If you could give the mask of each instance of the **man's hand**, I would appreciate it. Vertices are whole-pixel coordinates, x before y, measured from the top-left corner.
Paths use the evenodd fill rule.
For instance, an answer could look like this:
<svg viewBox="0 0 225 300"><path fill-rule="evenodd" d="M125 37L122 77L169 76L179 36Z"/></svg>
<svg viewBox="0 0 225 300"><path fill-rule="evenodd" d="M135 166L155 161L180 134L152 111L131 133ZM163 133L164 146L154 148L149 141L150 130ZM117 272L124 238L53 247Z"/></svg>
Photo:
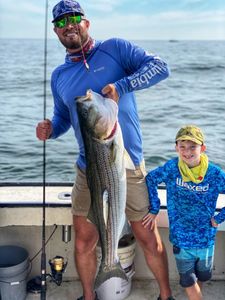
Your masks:
<svg viewBox="0 0 225 300"><path fill-rule="evenodd" d="M38 139L43 141L47 140L50 136L52 132L53 128L52 130L52 124L50 120L48 119L45 120L40 122L39 122L36 128L36 135Z"/></svg>
<svg viewBox="0 0 225 300"><path fill-rule="evenodd" d="M148 229L153 230L155 226L156 220L157 215L150 213L149 213L143 218L142 222L142 226L143 224L144 228L150 228Z"/></svg>
<svg viewBox="0 0 225 300"><path fill-rule="evenodd" d="M114 84L109 84L107 85L103 88L101 92L102 92L102 94L106 96L106 97L111 99L115 101L117 103L118 103L119 97Z"/></svg>

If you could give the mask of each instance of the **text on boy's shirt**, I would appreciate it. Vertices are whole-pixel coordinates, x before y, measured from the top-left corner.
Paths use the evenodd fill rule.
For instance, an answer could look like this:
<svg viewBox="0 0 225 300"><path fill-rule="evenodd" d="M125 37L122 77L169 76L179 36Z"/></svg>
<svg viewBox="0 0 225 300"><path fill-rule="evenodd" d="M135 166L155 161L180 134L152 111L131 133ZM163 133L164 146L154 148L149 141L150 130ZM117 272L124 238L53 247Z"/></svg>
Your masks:
<svg viewBox="0 0 225 300"><path fill-rule="evenodd" d="M179 186L187 189L194 192L207 192L209 189L209 184L203 185L196 185L195 183L185 182L180 178L177 178L176 181L177 186Z"/></svg>

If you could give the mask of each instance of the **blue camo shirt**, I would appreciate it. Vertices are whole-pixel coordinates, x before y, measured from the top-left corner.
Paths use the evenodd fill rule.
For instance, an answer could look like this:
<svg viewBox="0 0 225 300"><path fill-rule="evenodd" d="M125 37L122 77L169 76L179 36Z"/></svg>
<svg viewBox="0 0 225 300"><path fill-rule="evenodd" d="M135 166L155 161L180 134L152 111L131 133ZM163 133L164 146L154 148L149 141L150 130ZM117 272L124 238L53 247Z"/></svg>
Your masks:
<svg viewBox="0 0 225 300"><path fill-rule="evenodd" d="M166 184L167 196L167 207L169 220L170 234L170 240L172 244L178 247L187 249L194 248L204 248L214 244L215 236L217 229L212 226L210 221L213 216L218 224L222 223L225 219L225 206L216 216L215 214L217 199L220 193L225 193L225 172L218 167L211 163L209 163L208 169L203 182L198 184L191 182L183 182L178 166L178 158L169 161L163 166L150 171L146 177L146 181L148 189L150 202L150 212L154 214L158 213L160 209L160 201L157 190L157 185L163 182Z"/></svg>
<svg viewBox="0 0 225 300"><path fill-rule="evenodd" d="M80 131L75 102L75 97L85 95L88 89L92 89L94 92L101 93L102 88L109 83L114 83L119 95L119 120L123 135L124 144L134 164L138 166L143 159L142 142L142 138L136 104L135 91L150 87L168 77L169 73L167 65L162 59L155 55L148 53L141 48L125 40L114 38L102 42L96 41L94 47L87 58L87 62L90 68L88 72L86 69L83 62L84 61L74 62L67 56L64 64L56 68L53 72L51 80L51 85L54 102L54 112L52 120L53 128L53 132L50 138L56 138L63 134L72 126L79 145L79 156L77 162L80 168L84 169L86 167L84 151L84 147Z"/></svg>

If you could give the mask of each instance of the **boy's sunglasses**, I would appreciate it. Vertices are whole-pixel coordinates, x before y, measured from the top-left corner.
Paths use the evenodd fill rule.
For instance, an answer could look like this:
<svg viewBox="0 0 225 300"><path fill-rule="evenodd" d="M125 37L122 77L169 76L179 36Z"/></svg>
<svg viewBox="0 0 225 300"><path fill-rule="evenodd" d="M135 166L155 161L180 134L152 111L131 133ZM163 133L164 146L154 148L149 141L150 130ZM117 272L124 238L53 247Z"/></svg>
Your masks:
<svg viewBox="0 0 225 300"><path fill-rule="evenodd" d="M54 22L55 27L59 28L63 28L69 23L73 25L78 24L82 21L82 16L80 15L70 15L72 16L67 16L60 19Z"/></svg>

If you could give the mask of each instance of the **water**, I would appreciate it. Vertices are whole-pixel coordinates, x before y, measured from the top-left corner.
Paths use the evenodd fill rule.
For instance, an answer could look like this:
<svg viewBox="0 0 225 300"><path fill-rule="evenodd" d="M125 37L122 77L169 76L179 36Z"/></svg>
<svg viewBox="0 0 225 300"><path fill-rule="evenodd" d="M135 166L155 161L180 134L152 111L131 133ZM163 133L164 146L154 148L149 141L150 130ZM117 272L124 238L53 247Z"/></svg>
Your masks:
<svg viewBox="0 0 225 300"><path fill-rule="evenodd" d="M188 123L194 123L202 128L206 136L207 153L210 160L225 169L225 159L224 155L225 141L224 127L225 126L225 42L221 41L138 41L137 43L149 51L159 54L169 64L171 71L170 78L147 90L143 90L136 93L144 143L144 154L148 171L176 155L175 151L174 138L179 127ZM35 132L36 123L43 118L43 112L44 42L40 40L1 40L0 46L1 60L0 87L0 182L13 182L42 181L43 161L42 155L43 151L43 144L36 139ZM74 180L74 163L78 153L78 148L71 129L67 134L56 140L49 140L46 144L47 159L46 157L46 181L66 182ZM65 50L57 40L48 40L47 89L47 116L51 119L52 101L49 78L52 71L56 66L64 61Z"/></svg>

